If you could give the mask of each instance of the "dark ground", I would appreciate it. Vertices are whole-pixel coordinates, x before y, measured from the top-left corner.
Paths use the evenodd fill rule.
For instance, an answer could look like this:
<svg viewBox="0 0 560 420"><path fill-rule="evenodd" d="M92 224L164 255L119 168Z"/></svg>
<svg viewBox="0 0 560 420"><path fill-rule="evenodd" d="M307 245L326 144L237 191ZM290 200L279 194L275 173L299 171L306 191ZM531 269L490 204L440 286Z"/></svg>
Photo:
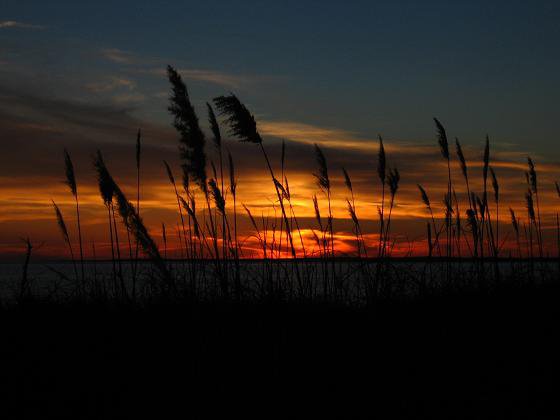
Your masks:
<svg viewBox="0 0 560 420"><path fill-rule="evenodd" d="M463 294L427 298L410 302L386 302L366 311L316 304L157 304L140 309L131 306L75 305L29 303L0 311L2 386L0 409L7 414L1 418L68 418L77 419L170 418L231 418L240 413L242 417L279 418L440 418L445 419L560 418L560 347L558 343L560 287L550 286L509 288L483 294Z"/></svg>

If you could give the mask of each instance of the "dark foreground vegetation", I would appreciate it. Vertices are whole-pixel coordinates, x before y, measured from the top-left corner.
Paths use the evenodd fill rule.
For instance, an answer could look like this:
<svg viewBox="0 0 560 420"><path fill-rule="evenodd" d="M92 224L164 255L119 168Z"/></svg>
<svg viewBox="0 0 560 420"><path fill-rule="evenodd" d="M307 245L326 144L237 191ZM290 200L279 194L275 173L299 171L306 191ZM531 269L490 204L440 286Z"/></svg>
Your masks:
<svg viewBox="0 0 560 420"><path fill-rule="evenodd" d="M270 301L257 303L216 301L201 303L185 300L157 301L141 304L79 302L56 303L35 299L4 307L0 315L2 374L2 409L17 414L6 418L233 418L234 414L264 418L559 418L557 405L560 347L557 341L560 287L553 283L526 285L504 283L489 290L433 293L412 299L380 299L375 305L359 308L337 304Z"/></svg>

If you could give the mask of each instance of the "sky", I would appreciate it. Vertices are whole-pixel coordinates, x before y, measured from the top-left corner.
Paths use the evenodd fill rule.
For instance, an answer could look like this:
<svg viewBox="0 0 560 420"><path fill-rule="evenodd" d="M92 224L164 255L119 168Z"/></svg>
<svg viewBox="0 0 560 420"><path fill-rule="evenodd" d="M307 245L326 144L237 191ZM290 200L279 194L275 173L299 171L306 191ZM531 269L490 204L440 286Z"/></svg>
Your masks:
<svg viewBox="0 0 560 420"><path fill-rule="evenodd" d="M507 232L510 206L523 215L526 159L531 154L539 172L543 218L548 237L553 238L557 196L552 183L559 177L556 118L560 68L558 53L560 6L557 2L475 1L461 2L367 1L203 2L125 1L113 2L19 1L1 0L0 15L0 259L18 259L24 246L20 238L28 236L38 245L38 256L64 258L68 255L55 223L51 200L58 202L71 227L74 222L72 198L64 185L63 149L68 148L76 167L87 241L95 241L102 255L108 251L103 207L98 193L90 158L100 148L116 178L132 196L135 192L134 147L136 130L142 128L144 151L142 198L143 217L157 241L161 239L161 222L173 227L177 221L173 192L168 183L162 161L167 160L179 173L178 138L167 110L170 89L164 73L167 63L177 68L187 84L203 128L207 131L205 101L233 91L253 112L266 145L277 165L281 139L287 142L287 172L298 216L309 231L316 228L311 198L315 193L325 203L311 173L316 171L312 145L317 142L325 152L333 180L335 227L341 252L352 252L352 235L341 168L346 167L355 182L357 209L374 242L380 187L375 175L378 134L385 139L390 166L398 167L402 178L394 213L396 235L405 250L415 240L417 252L423 252L422 237L428 213L420 201L416 183L424 184L441 217L446 167L438 150L433 116L446 126L451 142L457 136L465 148L473 176L473 188L479 192L482 150L486 134L490 137L492 162L500 181L503 204L500 220ZM274 190L266 177L266 169L257 148L227 139L238 170L240 200L258 214L273 215ZM246 217L240 216L241 230L251 244L251 227ZM459 170L454 166L459 197L465 197ZM208 154L215 159L215 151L208 145Z"/></svg>

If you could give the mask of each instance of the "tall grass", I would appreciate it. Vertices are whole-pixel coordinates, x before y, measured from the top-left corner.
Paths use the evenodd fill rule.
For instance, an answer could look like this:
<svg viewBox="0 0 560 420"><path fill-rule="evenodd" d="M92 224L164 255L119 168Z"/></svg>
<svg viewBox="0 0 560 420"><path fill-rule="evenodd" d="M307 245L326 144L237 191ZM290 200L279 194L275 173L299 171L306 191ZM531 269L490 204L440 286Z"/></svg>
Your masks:
<svg viewBox="0 0 560 420"><path fill-rule="evenodd" d="M64 149L65 170L66 178L66 183L68 186L75 201L76 208L77 222L78 237L80 257L81 273L81 278L82 284L85 280L84 269L83 247L81 226L80 217L80 212L77 183L75 175L74 168L71 158L67 150Z"/></svg>
<svg viewBox="0 0 560 420"><path fill-rule="evenodd" d="M183 80L175 69L167 67L171 89L169 110L174 119L173 124L179 135L179 154L182 172L182 185L178 185L171 166L164 161L167 177L172 186L179 220L177 227L181 263L172 261L173 251L165 224L161 223L163 256L140 216L141 132L136 136L136 174L135 205L129 200L110 174L100 152L93 158L100 194L107 213L112 269L112 294L119 299L136 299L139 251L152 261L159 283L149 286L167 296L185 293L241 300L259 294L263 297L348 300L363 292L350 285L349 279L357 277L368 302L405 290L402 278L394 283L393 258L397 244L407 241L410 250L414 245L392 232L402 178L400 172L388 164L382 137L378 138L377 173L379 194L373 202L378 203L378 224L374 228L378 236L366 241L367 233L360 219L355 187L348 171L343 166L342 173L346 193L345 202L356 246L349 251L355 258L343 264L334 263L345 254L335 245L344 242L334 228L334 207L335 191L326 156L319 143L313 146L316 169L313 174L321 194L311 197L316 226L307 233L300 227L287 176L286 143L282 143L279 170L275 170L253 115L235 95L220 96L213 100L219 120L210 103L205 103L217 166L206 155L206 138ZM482 177L474 183L461 142L455 137L457 161L464 183L463 189L453 182L452 165L446 128L435 118L439 151L444 160L446 172L446 187L442 206L431 200L425 187L417 183L420 202L426 209L425 238L428 270L418 282L418 289L424 291L436 284L456 284L469 278L451 259L469 255L474 258L474 276L481 285L501 279L498 261L505 253L508 236L513 233L515 258L527 257L532 264L528 274L532 279L536 245L539 257L544 257L543 225L535 164L529 156L526 175L527 189L523 199L527 214L520 218L510 206L511 227L509 233L501 222L503 199L495 168L490 163L490 140L486 135L482 161ZM226 125L230 136L257 147L262 155L276 195L268 215L263 211L254 215L246 204L241 204L253 231L251 235L258 251L249 251L249 238L242 238L238 229L238 180L234 160L221 133L220 124ZM87 277L84 268L78 189L72 160L65 149L66 182L76 204L78 240L82 276L78 275L73 243L60 208L53 202L57 223L72 260L76 282L80 281L79 293L86 294ZM131 264L130 283L122 269L117 216L121 218L128 237ZM252 271L240 261L250 252L258 252L263 257L262 264ZM203 194L203 210L197 209L196 190ZM560 251L560 223L556 217L556 245ZM287 251L294 262L275 261ZM320 257L316 266L301 263L315 257ZM214 270L213 274L207 273L206 259ZM372 247L376 251L374 260L369 258ZM136 249L134 253L130 238L134 238ZM97 272L92 283L97 288ZM560 197L560 186L554 185ZM445 250L442 235L445 229ZM443 270L436 262L443 261ZM299 235L299 245L293 238Z"/></svg>

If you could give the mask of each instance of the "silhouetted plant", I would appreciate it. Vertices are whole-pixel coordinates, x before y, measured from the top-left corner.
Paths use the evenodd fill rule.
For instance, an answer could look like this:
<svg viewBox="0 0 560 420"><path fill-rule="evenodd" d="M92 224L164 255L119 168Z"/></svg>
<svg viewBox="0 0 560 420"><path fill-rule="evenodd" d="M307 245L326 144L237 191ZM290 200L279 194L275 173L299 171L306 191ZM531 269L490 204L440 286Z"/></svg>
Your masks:
<svg viewBox="0 0 560 420"><path fill-rule="evenodd" d="M68 231L66 224L63 217L62 213L56 203L53 200L52 202L55 212L57 223L64 240L64 241L68 247L70 254L75 274L76 278L76 282L78 279L78 274L74 256L73 250Z"/></svg>
<svg viewBox="0 0 560 420"><path fill-rule="evenodd" d="M84 269L83 245L82 238L80 218L80 211L78 193L77 184L75 176L74 167L70 156L67 150L64 148L65 166L66 182L75 200L77 220L77 224L79 245L80 257L81 273L81 277L82 287L84 287L85 278Z"/></svg>

